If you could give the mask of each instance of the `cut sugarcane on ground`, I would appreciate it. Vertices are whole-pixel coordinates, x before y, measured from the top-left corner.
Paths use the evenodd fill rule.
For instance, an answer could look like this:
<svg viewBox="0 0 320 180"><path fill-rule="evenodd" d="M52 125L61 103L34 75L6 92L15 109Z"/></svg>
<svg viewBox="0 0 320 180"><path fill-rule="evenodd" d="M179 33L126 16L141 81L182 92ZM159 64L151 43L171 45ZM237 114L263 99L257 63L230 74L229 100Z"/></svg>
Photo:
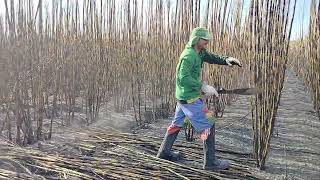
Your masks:
<svg viewBox="0 0 320 180"><path fill-rule="evenodd" d="M63 145L59 144L42 145L41 150L21 148L2 143L1 151L6 152L1 155L2 163L7 159L17 162L20 165L13 164L8 170L15 171L32 176L33 174L21 167L26 167L37 174L46 178L63 176L68 177L80 177L86 179L92 179L101 177L114 179L121 178L139 179L162 178L190 178L192 179L201 177L205 179L212 178L227 178L256 179L260 177L252 174L250 170L252 167L245 165L255 162L248 157L250 155L229 151L223 151L219 152L230 159L234 159L231 170L223 172L211 172L205 171L191 164L176 163L156 158L155 155L160 144L160 138L114 132L112 133L106 133L106 131L113 131L109 129L95 129L87 130L83 129L79 131L72 131L76 138L71 142ZM177 142L177 145L186 158L195 162L199 161L203 150L196 144L191 143ZM5 173L1 176L10 176Z"/></svg>

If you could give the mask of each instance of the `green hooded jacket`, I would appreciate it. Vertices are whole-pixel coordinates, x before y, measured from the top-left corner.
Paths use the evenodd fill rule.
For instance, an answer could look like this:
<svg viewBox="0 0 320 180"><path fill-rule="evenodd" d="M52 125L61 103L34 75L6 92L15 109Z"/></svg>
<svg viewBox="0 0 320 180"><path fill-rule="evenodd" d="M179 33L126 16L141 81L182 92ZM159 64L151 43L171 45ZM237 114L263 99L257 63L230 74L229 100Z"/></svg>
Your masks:
<svg viewBox="0 0 320 180"><path fill-rule="evenodd" d="M201 38L205 39L209 39L209 37L206 29L202 28L195 28L190 36L190 40L183 51L179 58L179 61L176 68L176 98L179 100L192 100L201 96L201 87L202 85L200 75L201 77L201 70L203 62L211 64L227 65L225 60L229 57L225 56L221 56L207 52L206 49L202 49L198 54L193 47Z"/></svg>

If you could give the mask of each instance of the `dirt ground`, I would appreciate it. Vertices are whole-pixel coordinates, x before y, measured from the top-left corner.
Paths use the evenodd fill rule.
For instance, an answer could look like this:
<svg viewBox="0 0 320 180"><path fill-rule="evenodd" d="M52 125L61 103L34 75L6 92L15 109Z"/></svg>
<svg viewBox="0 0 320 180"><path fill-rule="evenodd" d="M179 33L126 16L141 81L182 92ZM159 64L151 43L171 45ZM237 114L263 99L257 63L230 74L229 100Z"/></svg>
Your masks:
<svg viewBox="0 0 320 180"><path fill-rule="evenodd" d="M266 165L266 171L261 171L257 170L256 173L268 179L282 179L287 177L289 179L320 179L320 122L313 108L312 102L303 84L290 70L287 74L282 95L275 126L275 132L271 141L271 147L268 159ZM233 104L227 107L223 117L216 122L217 145L222 149L231 149L235 151L250 153L252 145L251 124L249 109L249 96L241 96ZM172 119L162 119L153 124L150 124L148 128L137 131L136 133L141 133L152 136L163 137L167 127L170 123ZM185 137L184 132L180 132L179 137L182 141Z"/></svg>
<svg viewBox="0 0 320 180"><path fill-rule="evenodd" d="M267 179L283 179L287 177L289 179L320 179L320 121L316 115L309 94L307 93L303 84L294 74L289 71L287 73L276 122L274 134L271 141L271 147L265 171L259 171L257 168L254 173ZM250 153L252 145L250 108L249 103L250 101L249 96L239 96L238 99L225 109L224 116L216 121L216 133L217 147L222 150L230 150L243 153ZM81 128L92 129L101 127L105 128L110 126L110 130L115 130L123 132L136 133L144 135L162 138L164 136L167 126L171 123L171 118L158 120L147 126L143 129L133 129L135 122L131 111L117 113L113 112L112 104L102 107L97 121L89 126L85 126L84 122L81 126L77 125L71 128ZM49 147L53 149L58 148L57 145L65 143L69 140L78 138L74 134L64 131L68 128L59 128L54 131L52 141L40 142L32 146L40 150L44 147ZM183 131L178 135L180 140L185 141L185 136ZM84 117L79 115L75 121L83 121ZM196 140L196 144L201 146L200 140ZM199 168L203 165L198 164Z"/></svg>

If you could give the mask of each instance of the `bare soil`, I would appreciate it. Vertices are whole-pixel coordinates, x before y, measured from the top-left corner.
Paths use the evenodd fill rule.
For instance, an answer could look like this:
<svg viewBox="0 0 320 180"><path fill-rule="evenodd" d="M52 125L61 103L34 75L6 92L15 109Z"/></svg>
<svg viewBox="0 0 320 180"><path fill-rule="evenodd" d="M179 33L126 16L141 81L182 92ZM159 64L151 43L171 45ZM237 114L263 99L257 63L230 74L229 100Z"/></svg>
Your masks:
<svg viewBox="0 0 320 180"><path fill-rule="evenodd" d="M253 168L254 173L266 179L320 179L320 121L315 112L309 95L304 85L292 72L288 71L286 77L276 121L274 133L271 140L271 144L269 156L266 165L266 170L261 171L256 168ZM252 142L251 127L250 96L240 96L232 104L225 109L224 116L216 121L216 140L217 147L221 150L230 150L243 153L251 153ZM71 128L78 129L94 130L96 128L104 128L108 131L115 131L133 133L159 138L159 141L164 136L166 129L170 124L172 118L164 119L160 119L148 125L143 129L137 129L133 128L135 123L132 111L128 111L115 113L114 109L111 104L102 108L97 121L86 127L84 114L81 112L76 113L74 124ZM51 149L54 153L55 149L63 149L65 144L74 142L78 137L70 131L66 130L70 128L56 128L51 140L37 143L28 148L45 149ZM185 141L185 136L183 130L177 138L181 141ZM202 167L201 161L197 161L192 166ZM197 138L194 143L201 147L201 142ZM67 150L77 152L77 148ZM192 163L185 160L183 163ZM174 147L175 151L180 148ZM233 164L233 160L228 160ZM250 166L255 167L252 163Z"/></svg>
<svg viewBox="0 0 320 180"><path fill-rule="evenodd" d="M274 133L271 140L271 145L265 171L261 171L257 169L256 173L268 179L281 179L285 178L292 179L309 179L320 180L320 121L315 112L313 106L310 96L306 90L304 85L292 72L288 71L286 77L276 121ZM224 116L216 121L216 141L218 147L226 150L231 149L239 152L250 153L252 146L251 121L250 106L250 96L239 96L238 99L225 109ZM162 119L151 125L146 129L142 129L136 132L158 137L163 137L165 133L167 126L170 125L171 119ZM185 137L183 130L179 135L179 139L184 140Z"/></svg>

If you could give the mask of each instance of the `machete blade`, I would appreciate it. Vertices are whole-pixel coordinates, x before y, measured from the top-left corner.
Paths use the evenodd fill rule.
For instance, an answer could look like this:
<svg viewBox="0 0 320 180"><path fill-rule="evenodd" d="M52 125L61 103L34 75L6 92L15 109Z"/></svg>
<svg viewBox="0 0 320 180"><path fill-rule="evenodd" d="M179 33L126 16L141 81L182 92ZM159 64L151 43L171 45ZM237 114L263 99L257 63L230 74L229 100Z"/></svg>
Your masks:
<svg viewBox="0 0 320 180"><path fill-rule="evenodd" d="M259 94L263 91L259 88L249 88L233 89L229 90L221 88L217 91L219 95L220 94L232 94L247 95L252 95Z"/></svg>

